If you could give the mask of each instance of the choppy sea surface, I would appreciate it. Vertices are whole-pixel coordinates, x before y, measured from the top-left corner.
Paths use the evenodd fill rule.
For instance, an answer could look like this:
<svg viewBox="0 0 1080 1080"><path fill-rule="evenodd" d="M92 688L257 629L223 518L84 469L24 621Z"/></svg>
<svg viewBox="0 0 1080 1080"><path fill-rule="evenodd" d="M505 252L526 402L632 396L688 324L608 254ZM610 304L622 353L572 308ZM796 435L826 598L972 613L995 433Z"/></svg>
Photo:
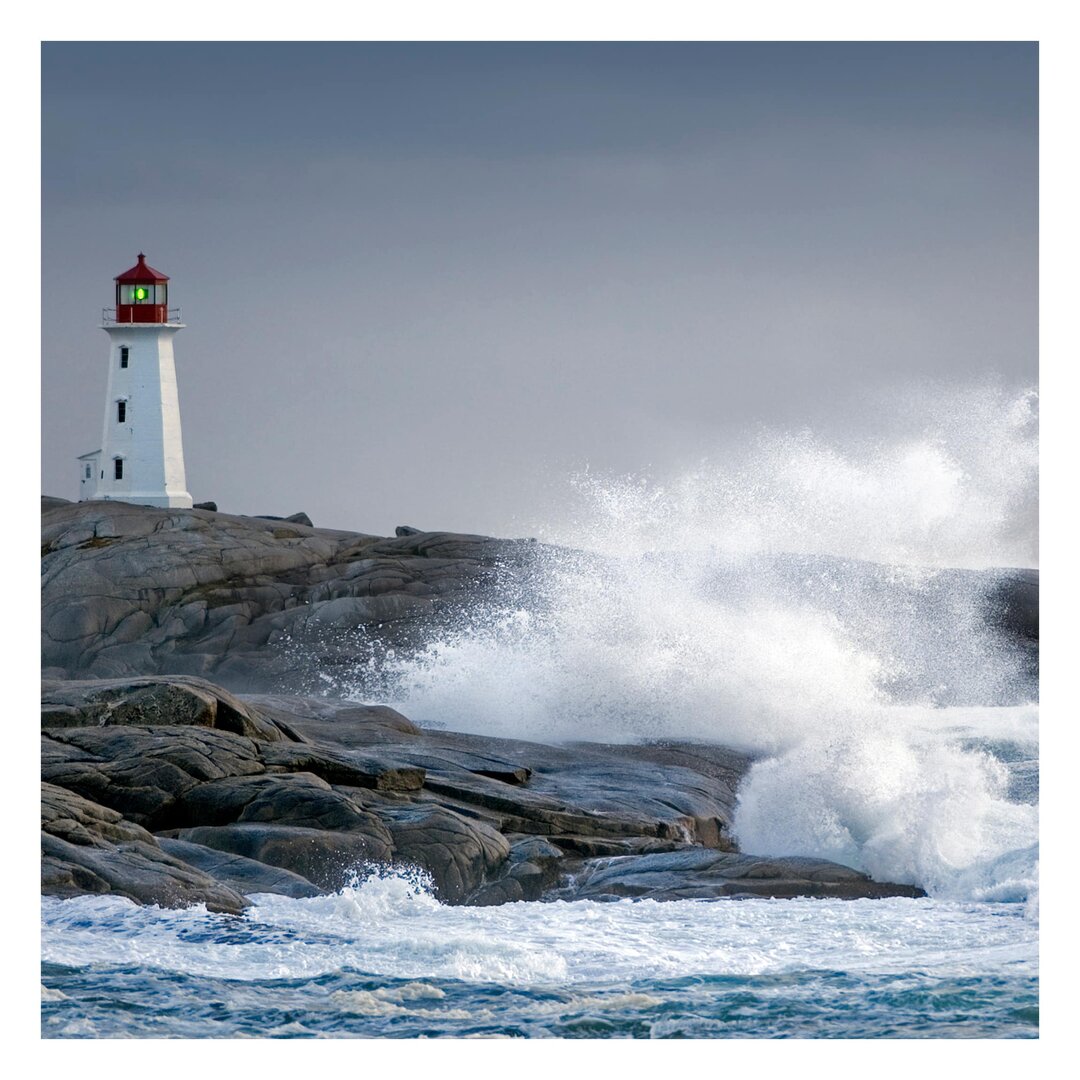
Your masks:
<svg viewBox="0 0 1080 1080"><path fill-rule="evenodd" d="M492 908L443 907L414 878L391 876L369 880L332 896L299 900L263 895L243 917L141 907L116 897L43 900L42 1036L47 1037L578 1037L691 1038L854 1037L1032 1038L1038 1035L1037 923L1028 904L946 902L932 899L521 903Z"/></svg>

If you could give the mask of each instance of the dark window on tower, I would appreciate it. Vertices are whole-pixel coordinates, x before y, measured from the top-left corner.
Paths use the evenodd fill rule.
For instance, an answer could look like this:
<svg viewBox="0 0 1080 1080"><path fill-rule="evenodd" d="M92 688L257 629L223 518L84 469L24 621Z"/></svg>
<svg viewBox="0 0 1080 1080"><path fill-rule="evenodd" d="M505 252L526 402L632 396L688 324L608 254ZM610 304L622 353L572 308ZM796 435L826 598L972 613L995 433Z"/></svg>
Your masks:
<svg viewBox="0 0 1080 1080"><path fill-rule="evenodd" d="M126 419L126 400L121 400L117 402L117 423L124 423Z"/></svg>
<svg viewBox="0 0 1080 1080"><path fill-rule="evenodd" d="M117 480L123 479L123 458L116 458L114 461L114 478Z"/></svg>
<svg viewBox="0 0 1080 1080"><path fill-rule="evenodd" d="M125 346L120 348L120 368L127 368L129 363L129 347Z"/></svg>
<svg viewBox="0 0 1080 1080"><path fill-rule="evenodd" d="M85 479L91 479L91 467L88 463L85 467Z"/></svg>

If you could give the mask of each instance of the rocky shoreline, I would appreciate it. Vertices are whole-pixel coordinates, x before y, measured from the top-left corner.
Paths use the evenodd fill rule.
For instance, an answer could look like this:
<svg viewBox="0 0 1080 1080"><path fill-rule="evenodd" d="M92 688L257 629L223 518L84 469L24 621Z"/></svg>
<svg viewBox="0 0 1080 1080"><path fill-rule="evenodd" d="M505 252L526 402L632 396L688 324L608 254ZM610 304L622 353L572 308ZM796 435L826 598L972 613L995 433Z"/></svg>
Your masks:
<svg viewBox="0 0 1080 1080"><path fill-rule="evenodd" d="M253 892L270 892L302 897L339 889L360 869L374 864L424 870L443 902L493 905L517 900L777 896L921 896L910 886L877 883L849 868L819 860L762 858L739 853L729 835L736 789L750 759L721 747L686 744L611 746L584 743L561 747L420 729L392 709L289 697L236 695L195 677L152 677L126 680L45 681L42 696L42 892L50 894L110 893L165 906L205 903L211 911L240 912Z"/></svg>
<svg viewBox="0 0 1080 1080"><path fill-rule="evenodd" d="M203 903L212 911L239 913L255 892L307 897L340 888L372 865L418 868L429 876L438 899L451 904L496 904L522 900L647 898L919 896L915 886L875 882L853 869L817 859L760 857L738 851L731 832L737 789L752 760L731 748L687 742L549 745L421 728L389 708L281 691L296 682L297 655L281 641L317 641L318 662L331 666L351 659L349 632L361 629L385 643L403 643L510 579L526 577L538 544L402 529L394 539L315 528L298 522L95 502L42 501L42 892L51 895L112 894L167 907ZM1022 634L1031 632L1031 583L1020 580L1029 609L1007 605Z"/></svg>

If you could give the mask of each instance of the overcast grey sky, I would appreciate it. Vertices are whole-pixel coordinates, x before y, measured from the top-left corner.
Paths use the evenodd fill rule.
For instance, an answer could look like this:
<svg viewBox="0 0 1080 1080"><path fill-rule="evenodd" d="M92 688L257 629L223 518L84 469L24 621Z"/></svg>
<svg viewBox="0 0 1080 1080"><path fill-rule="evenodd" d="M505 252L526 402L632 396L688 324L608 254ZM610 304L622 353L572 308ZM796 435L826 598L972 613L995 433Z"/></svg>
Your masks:
<svg viewBox="0 0 1080 1080"><path fill-rule="evenodd" d="M1027 386L1036 381L1037 51L1033 44L351 44L57 43L43 46L43 491L76 498L75 456L99 446L108 341L97 325L116 276L141 252L170 278L187 327L175 341L190 492L236 513L307 511L318 524L386 533L397 524L508 534L539 518L567 471L665 469L693 460L760 424L869 434L888 420L861 410L867 396L933 380Z"/></svg>

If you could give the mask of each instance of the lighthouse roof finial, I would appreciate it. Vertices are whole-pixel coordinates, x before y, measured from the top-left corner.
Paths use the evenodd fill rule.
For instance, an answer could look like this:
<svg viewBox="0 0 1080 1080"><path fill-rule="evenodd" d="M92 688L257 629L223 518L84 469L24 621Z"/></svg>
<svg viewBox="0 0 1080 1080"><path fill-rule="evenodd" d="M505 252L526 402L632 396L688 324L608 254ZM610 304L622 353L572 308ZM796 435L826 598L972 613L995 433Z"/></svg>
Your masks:
<svg viewBox="0 0 1080 1080"><path fill-rule="evenodd" d="M164 282L169 280L168 276L148 265L144 254L139 252L137 264L115 278L118 283L124 284Z"/></svg>

